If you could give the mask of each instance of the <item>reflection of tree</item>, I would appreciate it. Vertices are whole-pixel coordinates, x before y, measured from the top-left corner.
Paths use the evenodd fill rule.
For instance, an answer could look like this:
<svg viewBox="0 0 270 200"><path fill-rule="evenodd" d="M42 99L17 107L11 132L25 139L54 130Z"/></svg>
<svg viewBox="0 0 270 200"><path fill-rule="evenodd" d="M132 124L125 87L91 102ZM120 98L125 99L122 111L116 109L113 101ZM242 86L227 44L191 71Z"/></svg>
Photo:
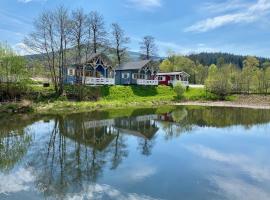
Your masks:
<svg viewBox="0 0 270 200"><path fill-rule="evenodd" d="M31 141L31 135L25 134L19 135L13 134L15 133L11 133L4 137L0 136L0 169L5 171L8 170L12 169L17 162L26 154L27 150L30 145Z"/></svg>
<svg viewBox="0 0 270 200"><path fill-rule="evenodd" d="M127 146L125 143L124 136L119 133L119 131L118 131L115 139L112 145L111 146L112 154L111 165L111 169L116 169L122 161L122 159L128 155Z"/></svg>
<svg viewBox="0 0 270 200"><path fill-rule="evenodd" d="M184 108L178 108L173 111L173 112L165 114L160 122L161 126L165 133L165 138L167 139L171 139L175 137L178 137L184 132L190 131L192 128L192 126L186 118L187 118L188 114L187 110Z"/></svg>
<svg viewBox="0 0 270 200"><path fill-rule="evenodd" d="M172 118L174 122L179 123L188 115L187 110L183 108L184 109L177 109L173 111L171 115L172 115Z"/></svg>
<svg viewBox="0 0 270 200"><path fill-rule="evenodd" d="M139 139L139 142L138 149L140 149L142 155L149 156L151 155L151 152L154 146L155 142L155 137L154 137L152 138L150 139L152 140L144 139Z"/></svg>
<svg viewBox="0 0 270 200"><path fill-rule="evenodd" d="M137 136L139 139L139 143L138 150L139 148L142 154L147 156L151 154L151 149L153 148L154 144L155 135L158 130L158 128L155 119L159 116L155 115L146 115L144 116L132 117L115 119L115 126L117 130L121 131L121 133L129 135Z"/></svg>
<svg viewBox="0 0 270 200"><path fill-rule="evenodd" d="M45 196L54 196L58 198L64 198L64 195L72 190L74 192L78 192L82 190L83 184L85 181L90 182L96 182L101 175L106 164L111 160L112 169L115 169L121 162L123 157L127 155L125 142L122 136L111 126L110 121L90 121L79 115L75 115L73 116L59 117L55 118L52 130L46 146L41 152L37 153L32 156L34 158L30 163L31 166L35 168L37 172L36 176L37 178L36 182L39 190L44 192Z"/></svg>
<svg viewBox="0 0 270 200"><path fill-rule="evenodd" d="M0 127L0 170L8 170L12 169L15 165L26 153L31 143L32 139L32 137L29 132L29 129L26 128L28 124L32 122L34 120L33 119L27 116L21 115L23 116L13 116L2 118L1 117L0 123L4 125Z"/></svg>

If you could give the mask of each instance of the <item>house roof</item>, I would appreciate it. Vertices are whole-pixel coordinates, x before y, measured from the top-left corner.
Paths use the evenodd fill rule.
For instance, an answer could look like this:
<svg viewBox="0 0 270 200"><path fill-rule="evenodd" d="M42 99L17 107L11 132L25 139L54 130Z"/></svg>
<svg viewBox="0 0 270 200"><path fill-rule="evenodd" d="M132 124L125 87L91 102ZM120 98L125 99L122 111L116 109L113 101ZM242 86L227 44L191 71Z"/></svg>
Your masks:
<svg viewBox="0 0 270 200"><path fill-rule="evenodd" d="M116 70L120 71L123 70L133 70L140 69L142 68L150 62L152 61L150 60L143 60L141 61L131 62L125 63L117 67Z"/></svg>
<svg viewBox="0 0 270 200"><path fill-rule="evenodd" d="M175 75L185 75L189 77L190 75L185 72L181 71L182 72L167 72L157 73L157 76L165 76L168 75L166 76Z"/></svg>
<svg viewBox="0 0 270 200"><path fill-rule="evenodd" d="M87 60L85 55L83 56L82 57L81 63L84 64L88 63L92 60L100 56L103 59L110 65L112 65L112 63L110 59L103 53L92 53L94 54L90 54L87 56ZM68 66L71 67L77 67L75 66L79 64L76 63L76 60L74 56L70 56L72 57L68 59L67 62L68 63L72 66Z"/></svg>

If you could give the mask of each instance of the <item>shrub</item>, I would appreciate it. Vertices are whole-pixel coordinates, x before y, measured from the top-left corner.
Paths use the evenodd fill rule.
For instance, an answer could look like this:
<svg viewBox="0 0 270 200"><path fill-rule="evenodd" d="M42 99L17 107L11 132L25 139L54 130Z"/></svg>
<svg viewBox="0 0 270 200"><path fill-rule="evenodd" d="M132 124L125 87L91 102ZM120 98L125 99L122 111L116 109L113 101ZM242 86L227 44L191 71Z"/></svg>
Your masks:
<svg viewBox="0 0 270 200"><path fill-rule="evenodd" d="M174 87L174 90L177 95L177 98L180 99L182 98L184 93L186 89L185 88L181 83L177 83Z"/></svg>

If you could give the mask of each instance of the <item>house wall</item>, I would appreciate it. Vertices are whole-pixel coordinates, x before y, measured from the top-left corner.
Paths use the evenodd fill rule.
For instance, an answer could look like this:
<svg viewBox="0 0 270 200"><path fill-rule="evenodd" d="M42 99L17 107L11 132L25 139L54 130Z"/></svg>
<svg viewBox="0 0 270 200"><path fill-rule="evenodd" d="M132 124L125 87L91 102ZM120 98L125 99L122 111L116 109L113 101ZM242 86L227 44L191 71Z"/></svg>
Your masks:
<svg viewBox="0 0 270 200"><path fill-rule="evenodd" d="M116 71L115 81L117 85L136 85L137 83L137 79L133 79L133 74L138 74L138 70L118 70L120 71ZM128 78L122 78L123 74L128 74Z"/></svg>
<svg viewBox="0 0 270 200"><path fill-rule="evenodd" d="M170 77L171 76L166 75L162 77L165 77L165 80L159 80L159 84L162 85L169 85Z"/></svg>
<svg viewBox="0 0 270 200"><path fill-rule="evenodd" d="M74 84L76 83L75 68L69 67L65 68L64 69L64 83L67 84ZM71 70L73 70L73 75L71 75L69 74L69 70L73 69Z"/></svg>

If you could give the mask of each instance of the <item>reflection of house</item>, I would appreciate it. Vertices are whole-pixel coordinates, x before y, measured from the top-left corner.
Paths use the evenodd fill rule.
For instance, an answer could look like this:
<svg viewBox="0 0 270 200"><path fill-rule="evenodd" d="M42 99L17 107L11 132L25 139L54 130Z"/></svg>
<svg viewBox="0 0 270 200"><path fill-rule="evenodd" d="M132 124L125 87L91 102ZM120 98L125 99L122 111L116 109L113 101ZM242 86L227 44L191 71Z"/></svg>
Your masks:
<svg viewBox="0 0 270 200"><path fill-rule="evenodd" d="M169 72L165 73L159 73L157 74L158 78L158 81L160 85L175 85L179 82L186 86L190 85L189 84L189 79L190 75L185 72Z"/></svg>
<svg viewBox="0 0 270 200"><path fill-rule="evenodd" d="M110 60L108 57L101 53L96 53L91 56L85 61L84 61L82 65L75 64L70 66L66 68L65 75L65 82L69 84L82 83L86 84L87 85L114 85L115 83L114 75L115 73Z"/></svg>
<svg viewBox="0 0 270 200"><path fill-rule="evenodd" d="M113 126L111 120L101 120L101 122L97 121L82 122L78 124L71 122L66 122L65 126L65 130L63 134L64 135L72 139L81 144L84 144L96 149L100 151L102 151L108 147L109 145L114 139L116 137L117 131Z"/></svg>
<svg viewBox="0 0 270 200"><path fill-rule="evenodd" d="M115 128L121 132L121 133L126 134L135 135L133 136L140 137L146 139L151 140L158 130L157 123L156 125L155 119L157 119L157 115L149 115L145 116L142 116L134 118L125 118L115 119Z"/></svg>
<svg viewBox="0 0 270 200"><path fill-rule="evenodd" d="M118 133L132 135L149 140L151 140L154 136L158 130L157 125L155 121L159 117L156 115L146 115L142 116L127 118L122 118L102 120L96 120L81 122L70 120L65 121L64 124L62 132L63 135L81 144L87 145L100 151L102 151L108 147L115 138Z"/></svg>
<svg viewBox="0 0 270 200"><path fill-rule="evenodd" d="M144 60L140 61L134 62L129 62L121 65L116 68L116 84L123 85L158 85L158 81L156 78L157 69L153 65L152 61L148 60Z"/></svg>

